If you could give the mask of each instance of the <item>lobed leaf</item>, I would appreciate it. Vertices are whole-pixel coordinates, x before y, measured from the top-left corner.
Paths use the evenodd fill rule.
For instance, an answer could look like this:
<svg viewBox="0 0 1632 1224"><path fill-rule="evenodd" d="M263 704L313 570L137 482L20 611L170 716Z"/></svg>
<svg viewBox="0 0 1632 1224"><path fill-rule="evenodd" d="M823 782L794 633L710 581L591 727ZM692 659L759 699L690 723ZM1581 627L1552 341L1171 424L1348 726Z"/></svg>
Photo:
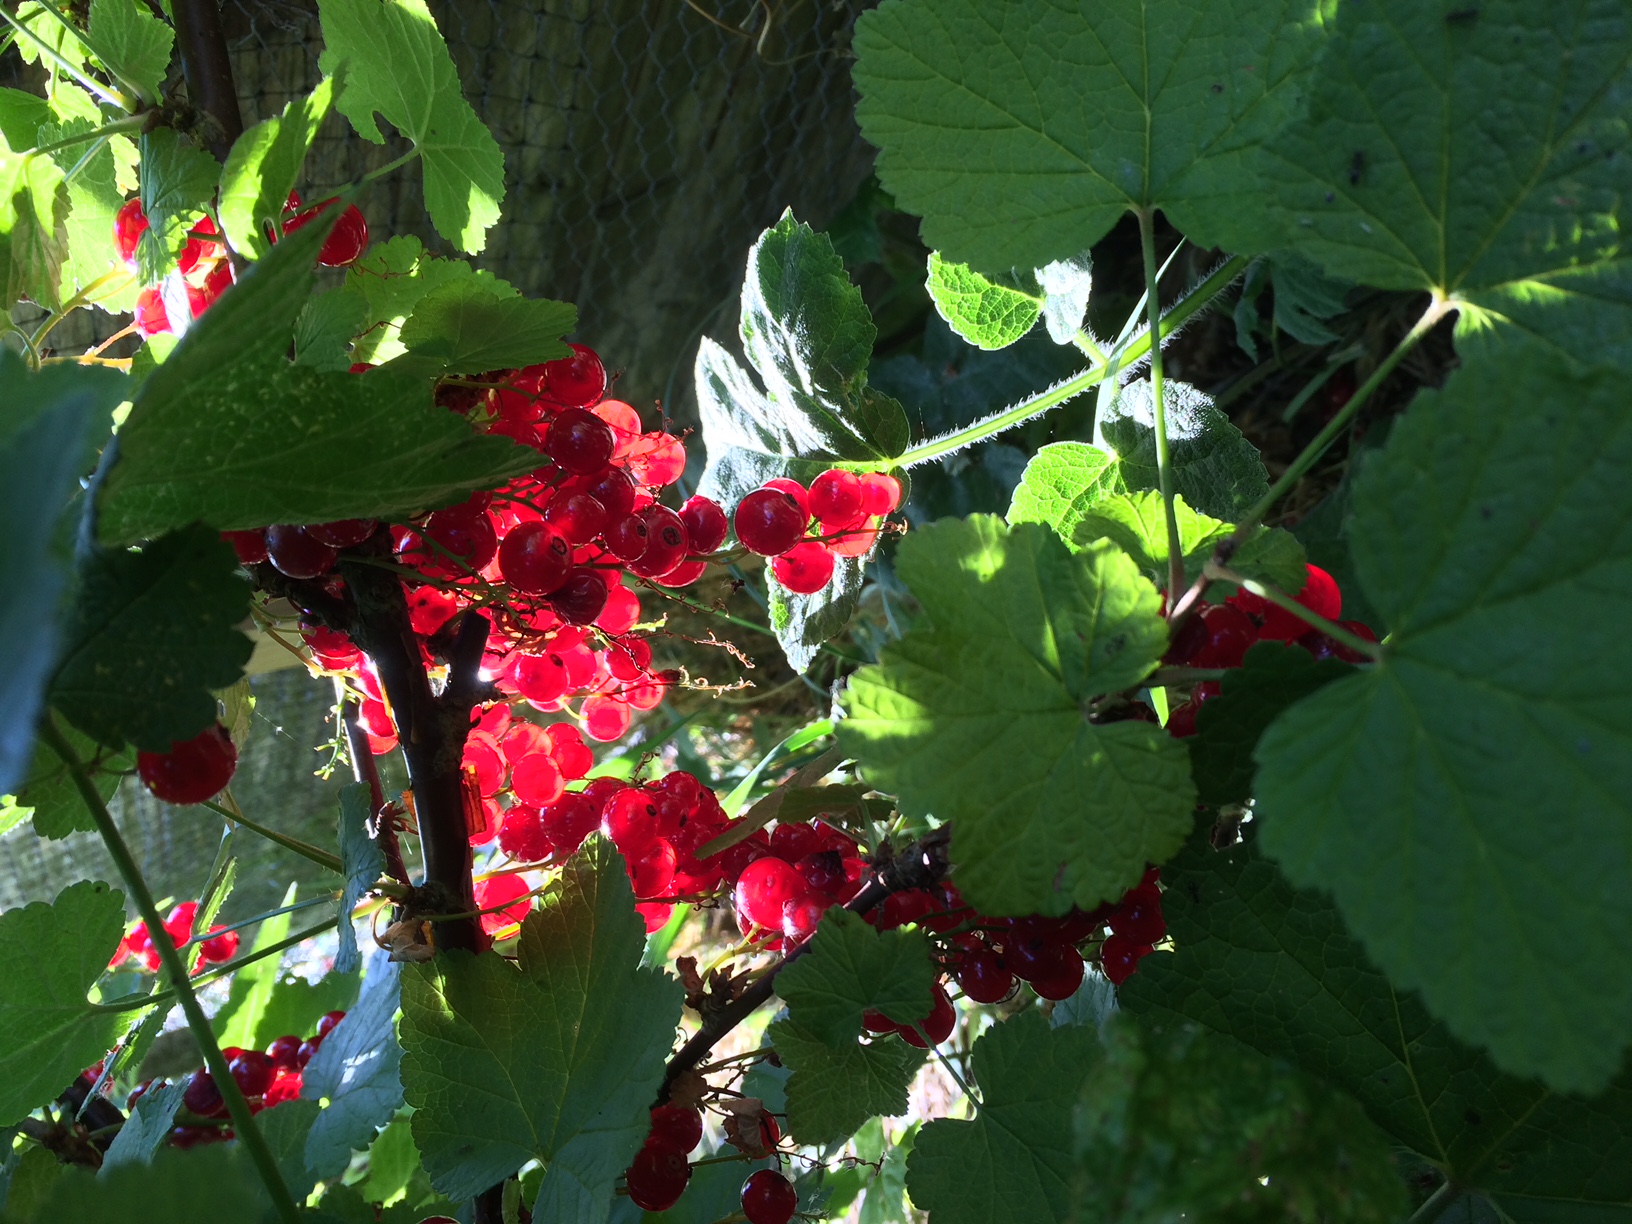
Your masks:
<svg viewBox="0 0 1632 1224"><path fill-rule="evenodd" d="M174 34L170 26L136 0L91 0L87 26L88 38L102 64L117 77L137 84L149 100L161 100L163 80L168 70Z"/></svg>
<svg viewBox="0 0 1632 1224"><path fill-rule="evenodd" d="M844 1143L869 1119L878 1116L898 1116L908 1112L908 1088L928 1054L899 1039L883 1038L864 1045L851 1039L838 1046L812 1034L791 1019L773 1023L766 1033L780 1060L792 1073L786 1084L788 1129L794 1140L802 1145Z"/></svg>
<svg viewBox="0 0 1632 1224"><path fill-rule="evenodd" d="M493 295L484 282L471 276L431 289L415 303L412 314L400 328L400 341L408 351L390 363L392 369L431 374L477 374L497 369L522 367L571 356L571 350L561 338L576 328L577 312L571 304L551 300Z"/></svg>
<svg viewBox="0 0 1632 1224"><path fill-rule="evenodd" d="M0 978L6 985L0 996L0 1125L11 1126L34 1109L54 1099L85 1068L104 1056L123 1033L129 1018L120 1013L93 1011L86 993L105 970L124 933L123 895L101 882L83 881L68 886L49 904L38 902L0 913Z"/></svg>
<svg viewBox="0 0 1632 1224"><path fill-rule="evenodd" d="M264 258L272 249L271 227L282 222L287 199L295 186L311 144L333 104L337 83L334 77L325 77L309 94L289 101L280 113L250 127L234 142L221 175L217 214L221 227L234 250L252 259Z"/></svg>
<svg viewBox="0 0 1632 1224"><path fill-rule="evenodd" d="M445 953L429 964L404 970L402 1031L404 1083L413 1114L413 1135L435 1188L452 1199L470 1198L537 1157L546 1165L533 1210L534 1217L600 1224L608 1218L614 1184L647 1135L651 1107L683 1002L678 984L659 971L639 967L645 936L620 859L598 839L569 863L559 889L523 921L516 965L494 954Z"/></svg>
<svg viewBox="0 0 1632 1224"><path fill-rule="evenodd" d="M369 832L374 814L371 809L370 788L365 784L353 784L342 787L339 797L339 844L343 882L338 912L338 946L332 971L342 974L354 973L361 967L361 959L353 923L353 912L363 897L379 881L385 870L385 855Z"/></svg>
<svg viewBox="0 0 1632 1224"><path fill-rule="evenodd" d="M1632 715L1603 689L1603 678L1632 670L1632 649L1619 629L1620 609L1632 595L1632 439L1617 373L1578 371L1559 354L1534 346L1508 346L1502 358L1469 362L1438 391L1423 391L1355 480L1350 542L1363 589L1392 630L1382 662L1295 704L1272 723L1259 744L1257 790L1266 849L1299 885L1327 887L1370 954L1398 986L1416 990L1459 1038L1489 1048L1498 1065L1572 1091L1599 1089L1620 1065L1632 1016L1632 899L1623 867L1632 851Z"/></svg>
<svg viewBox="0 0 1632 1224"><path fill-rule="evenodd" d="M777 993L788 1005L790 1018L801 1034L837 1048L855 1041L863 1031L862 1016L866 1010L875 1010L900 1023L916 1022L929 1014L933 1003L931 988L935 975L928 940L921 930L877 931L858 915L837 906L824 913L807 953L777 974Z"/></svg>
<svg viewBox="0 0 1632 1224"><path fill-rule="evenodd" d="M415 144L422 166L426 209L439 234L470 254L485 246L486 232L499 218L504 191L504 153L461 92L455 64L424 0L320 0L319 12L325 48L318 61L324 74L336 75L344 65L344 87L335 103L359 135L377 144L385 142L375 118L376 112Z"/></svg>
<svg viewBox="0 0 1632 1224"><path fill-rule="evenodd" d="M172 127L159 127L142 134L138 141L140 160L140 201L150 227L142 233L136 253L141 284L155 285L176 268L176 258L187 239L187 230L201 217L206 206L213 202L223 167L206 151L186 142Z"/></svg>
<svg viewBox="0 0 1632 1224"><path fill-rule="evenodd" d="M1079 548L1107 538L1129 555L1148 578L1166 586L1169 546L1164 508L1160 492L1150 491L1110 495L1087 507L1076 527L1073 546ZM1294 536L1284 530L1259 528L1241 545L1232 558L1232 568L1245 577L1263 579L1292 592L1301 590L1307 578L1303 549ZM1175 495L1174 506L1186 576L1192 580L1199 575L1218 544L1233 535L1233 525L1192 510L1181 495Z"/></svg>
<svg viewBox="0 0 1632 1224"><path fill-rule="evenodd" d="M1048 528L978 516L937 523L907 536L898 553L897 571L924 609L924 622L851 677L839 745L860 762L869 785L898 795L903 813L953 822L951 852L963 893L984 912L1001 914L1058 913L1115 899L1139 879L1147 862L1160 862L1183 842L1195 803L1183 746L1149 723L1098 723L1089 718L1093 698L1138 684L1157 663L1167 645L1156 590L1128 557L1104 541L1073 555Z"/></svg>
<svg viewBox="0 0 1632 1224"><path fill-rule="evenodd" d="M345 1171L354 1150L367 1150L378 1129L389 1122L404 1101L403 1049L392 1030L402 988L399 966L376 953L357 1003L331 1031L303 1071L301 1097L304 1102L324 1102L322 1111L311 1124L303 1146L305 1168L325 1180Z"/></svg>

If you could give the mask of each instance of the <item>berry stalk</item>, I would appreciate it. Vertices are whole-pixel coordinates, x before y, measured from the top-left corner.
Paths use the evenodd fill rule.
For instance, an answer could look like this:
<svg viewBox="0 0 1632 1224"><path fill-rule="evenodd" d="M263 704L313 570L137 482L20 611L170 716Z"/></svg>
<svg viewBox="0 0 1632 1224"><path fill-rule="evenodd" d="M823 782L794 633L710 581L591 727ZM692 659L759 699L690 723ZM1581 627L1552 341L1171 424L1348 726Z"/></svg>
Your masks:
<svg viewBox="0 0 1632 1224"><path fill-rule="evenodd" d="M282 1224L299 1224L300 1213L242 1092L238 1087L190 981L181 951L170 940L160 937L153 942L207 1066L219 1088L237 1136L264 1184ZM163 932L165 923L143 876L77 753L47 712L39 727L39 739L63 761L149 931Z"/></svg>

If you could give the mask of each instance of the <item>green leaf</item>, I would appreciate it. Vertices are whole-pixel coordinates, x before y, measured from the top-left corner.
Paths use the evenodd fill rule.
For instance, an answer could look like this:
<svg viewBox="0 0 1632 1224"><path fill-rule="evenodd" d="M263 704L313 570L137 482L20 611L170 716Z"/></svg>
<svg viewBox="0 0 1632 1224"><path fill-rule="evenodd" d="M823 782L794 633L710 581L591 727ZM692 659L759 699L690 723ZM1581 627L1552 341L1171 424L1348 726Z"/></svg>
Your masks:
<svg viewBox="0 0 1632 1224"><path fill-rule="evenodd" d="M1165 514L1160 492L1150 491L1109 496L1088 506L1076 528L1074 546L1078 548L1108 538L1133 559L1145 575L1165 587L1167 579L1168 549ZM1263 579L1294 593L1302 589L1307 577L1303 548L1288 531L1260 528L1233 554L1231 566L1245 577ZM1233 534L1233 525L1192 510L1181 496L1175 495L1174 507L1187 578L1195 579L1209 559L1216 545Z"/></svg>
<svg viewBox="0 0 1632 1224"><path fill-rule="evenodd" d="M1174 491L1200 512L1228 521L1237 519L1268 492L1268 481L1258 451L1216 407L1210 397L1189 384L1168 379L1164 384L1167 432ZM1117 459L1122 481L1130 492L1158 488L1152 385L1148 379L1140 379L1123 387L1108 405L1102 405L1095 424L1096 444L1110 451Z"/></svg>
<svg viewBox="0 0 1632 1224"><path fill-rule="evenodd" d="M310 1134L321 1117L329 1117L332 1111L311 1100L294 1100L283 1102L257 1115L257 1123L275 1159L284 1181L297 1202L304 1202L318 1179L308 1168L306 1154Z"/></svg>
<svg viewBox="0 0 1632 1224"><path fill-rule="evenodd" d="M869 785L898 795L903 813L953 822L951 853L961 890L983 912L1001 914L1058 913L1115 899L1140 878L1147 862L1161 862L1181 844L1191 824L1194 799L1185 748L1153 725L1137 722L1094 723L1088 715L1093 698L1138 684L1159 661L1168 640L1156 590L1126 555L1104 542L1074 555L1045 527L977 516L934 524L909 535L898 550L897 571L925 611L922 623L851 677L839 746L859 761Z"/></svg>
<svg viewBox="0 0 1632 1224"><path fill-rule="evenodd" d="M1050 337L1056 344L1065 345L1072 344L1083 327L1091 295L1092 273L1091 252L1085 251L1072 258L1050 262L1037 270L1038 283L1044 294L1043 318Z"/></svg>
<svg viewBox="0 0 1632 1224"><path fill-rule="evenodd" d="M802 1035L839 1047L856 1040L861 1035L863 1011L877 1010L896 1022L909 1023L926 1017L934 1003L931 988L936 974L927 937L919 930L877 931L858 915L835 906L822 917L808 952L777 975L777 992L788 1005L790 1017Z"/></svg>
<svg viewBox="0 0 1632 1224"><path fill-rule="evenodd" d="M425 251L419 239L404 234L376 244L347 272L346 288L362 295L368 305L358 331L354 359L380 365L407 352L399 332L421 298L438 288L455 284L481 285L494 298L516 297L519 291L488 272L475 269L462 260L442 258Z"/></svg>
<svg viewBox="0 0 1632 1224"><path fill-rule="evenodd" d="M113 407L118 403L125 380L107 370L63 365L32 375L18 356L5 349L0 352L0 400L7 408L0 416L0 519L7 527L0 549L0 794L14 791L31 773L35 724L61 639L60 615L69 572L65 534L69 498L77 492L78 480L94 466L96 448L107 439Z"/></svg>
<svg viewBox="0 0 1632 1224"><path fill-rule="evenodd" d="M1244 803L1253 795L1253 752L1264 730L1288 707L1330 683L1355 673L1353 667L1337 659L1317 660L1298 646L1261 641L1248 649L1243 666L1229 670L1224 676L1221 693L1201 706L1196 718L1197 733L1189 742L1193 773L1201 802L1215 806Z"/></svg>
<svg viewBox="0 0 1632 1224"><path fill-rule="evenodd" d="M334 961L334 972L350 975L359 969L361 960L352 919L353 912L362 898L385 873L385 855L368 831L372 816L369 785L359 783L342 787L339 796L339 847L344 880L338 913L338 946Z"/></svg>
<svg viewBox="0 0 1632 1224"><path fill-rule="evenodd" d="M203 214L203 208L213 200L223 167L208 152L188 144L171 127L159 127L140 136L140 199L150 227L142 234L137 250L140 280L144 284L155 284L176 267L176 258L186 240L186 232Z"/></svg>
<svg viewBox="0 0 1632 1224"><path fill-rule="evenodd" d="M327 372L348 372L352 363L352 340L364 329L367 303L363 296L348 287L315 294L307 301L296 321L294 339L296 363Z"/></svg>
<svg viewBox="0 0 1632 1224"><path fill-rule="evenodd" d="M658 970L639 968L645 936L620 858L598 838L568 864L559 886L523 923L516 965L495 954L442 953L431 964L404 969L401 1035L405 1053L402 1075L413 1114L413 1136L436 1189L453 1199L469 1198L537 1157L547 1166L533 1216L601 1224L607 1219L614 1183L646 1137L651 1106L683 1003L678 984Z"/></svg>
<svg viewBox="0 0 1632 1224"><path fill-rule="evenodd" d="M885 471L909 443L909 425L900 404L867 385L867 368L877 331L857 289L850 281L829 239L785 214L751 249L742 295L740 325L743 350L764 386L763 390L724 348L706 336L702 338L694 376L708 461L698 490L733 511L742 497L773 478L787 476L807 484L838 459L865 462ZM792 595L770 582L772 626L795 671L807 669L821 642L843 630L859 600L865 558L840 558L828 588L814 595Z"/></svg>
<svg viewBox="0 0 1632 1224"><path fill-rule="evenodd" d="M69 197L62 170L51 157L13 152L0 146L0 273L3 277L4 300L0 304L8 309L24 297L53 310L59 303L62 264L67 257Z"/></svg>
<svg viewBox="0 0 1632 1224"><path fill-rule="evenodd" d="M48 100L36 94L8 87L0 87L0 139L11 150L25 150L35 147L39 128L52 120L52 112Z"/></svg>
<svg viewBox="0 0 1632 1224"><path fill-rule="evenodd" d="M359 995L359 977L330 972L315 983L303 977L287 976L277 981L255 1029L254 1048L264 1048L279 1036L288 1034L303 1035L311 1033L320 1017L329 1011L352 1009Z"/></svg>
<svg viewBox="0 0 1632 1224"><path fill-rule="evenodd" d="M255 961L233 974L227 1000L212 1018L212 1025L221 1046L261 1049L271 1042L259 1040L260 1027L278 984L278 971L282 956L271 955ZM263 951L287 937L293 916L285 912L266 919L258 926L251 952ZM291 883L283 897L282 906L294 904L299 887ZM282 1030L303 1035L313 1030L308 1028Z"/></svg>
<svg viewBox="0 0 1632 1224"><path fill-rule="evenodd" d="M1100 1055L1095 1030L1077 1026L1050 1027L1037 1010L1026 1010L1005 1022L993 1025L974 1045L969 1065L983 1102L972 1120L937 1119L922 1126L907 1164L907 1187L914 1205L929 1212L936 1224L987 1224L999 1220L1025 1221L1029 1224L1062 1224L1071 1219L1070 1184L1073 1176L1072 1110L1084 1079Z"/></svg>
<svg viewBox="0 0 1632 1224"><path fill-rule="evenodd" d="M790 1135L801 1145L843 1143L871 1117L904 1115L908 1109L908 1088L928 1054L902 1041L885 1039L862 1045L853 1039L837 1047L788 1019L771 1024L767 1034L781 1062L793 1072L787 1083L787 1119Z"/></svg>
<svg viewBox="0 0 1632 1224"><path fill-rule="evenodd" d="M318 60L322 72L336 76L345 65L344 86L335 104L359 135L379 145L385 142L374 115L376 111L416 146L423 169L425 205L439 234L471 254L483 249L487 231L499 218L504 191L504 157L499 146L461 92L455 64L424 0L320 0L319 12L325 49Z"/></svg>
<svg viewBox="0 0 1632 1224"><path fill-rule="evenodd" d="M404 1101L403 1050L393 1032L393 1019L397 1013L401 983L396 964L380 959L371 965L360 1000L331 1031L304 1070L301 1095L304 1101L326 1101L323 1110L312 1125L304 1147L306 1167L325 1180L344 1172L354 1150L366 1150L373 1142L378 1129L388 1123Z"/></svg>
<svg viewBox="0 0 1632 1224"><path fill-rule="evenodd" d="M174 36L172 28L136 0L91 0L88 23L88 39L105 67L115 76L138 86L149 100L161 100L163 81L168 69Z"/></svg>
<svg viewBox="0 0 1632 1224"><path fill-rule="evenodd" d="M218 217L232 248L252 259L261 259L273 249L268 229L281 219L288 196L296 184L312 142L332 106L336 79L326 76L310 94L289 101L280 113L247 129L234 142L221 175Z"/></svg>
<svg viewBox="0 0 1632 1224"><path fill-rule="evenodd" d="M19 804L32 813L33 827L37 835L50 839L59 839L75 832L95 830L94 822L65 764L46 746L36 745L27 775L19 786L16 798ZM136 769L135 751L128 747L115 751L105 749L93 739L66 725L60 725L59 729L74 747L76 754L88 767L95 788L105 803L112 798L122 779Z"/></svg>
<svg viewBox="0 0 1632 1224"><path fill-rule="evenodd" d="M1199 245L1244 250L1242 214L1264 209L1258 157L1260 145L1294 115L1319 29L1316 0L1145 0L1136 6L1101 0L1069 5L1027 0L994 7L979 0L894 0L857 21L855 79L861 98L856 114L865 138L879 147L878 176L903 209L921 215L927 244L979 269L1033 268L1070 256L1101 239L1125 212L1158 208Z"/></svg>
<svg viewBox="0 0 1632 1224"><path fill-rule="evenodd" d="M551 300L493 296L482 282L467 277L433 289L418 300L399 337L408 352L391 363L391 369L432 374L476 374L497 369L523 367L571 356L571 350L561 338L576 328L577 310L570 304Z"/></svg>
<svg viewBox="0 0 1632 1224"><path fill-rule="evenodd" d="M1269 1219L1319 1224L1397 1221L1407 1213L1404 1185L1392 1165L1388 1143L1350 1098L1288 1067L1242 1051L1239 1046L1193 1025L1174 1024L1147 1030L1126 1015L1116 1015L1100 1030L1105 1052L1087 1076L1075 1118L1076 1151L1080 1160L1077 1199L1082 1218L1158 1224L1178 1219L1249 1223Z"/></svg>
<svg viewBox="0 0 1632 1224"><path fill-rule="evenodd" d="M117 273L118 279L100 287L88 295L100 308L111 313L133 309L138 288L134 276L123 270L114 243L114 216L125 200L116 183L116 165L112 145L104 143L99 149L86 142L59 150L50 155L64 175L78 167L72 179L67 181L69 208L66 226L67 256L62 267L61 291L64 297L83 292L109 273ZM64 122L43 124L39 133L42 145L92 130L95 125L91 119L75 118Z"/></svg>
<svg viewBox="0 0 1632 1224"><path fill-rule="evenodd" d="M1375 966L1324 895L1294 889L1249 841L1220 854L1198 839L1163 870L1163 911L1178 951L1148 956L1121 991L1121 1004L1135 1015L1192 1020L1272 1057L1289 1060L1357 1099L1373 1121L1397 1142L1438 1165L1460 1185L1494 1195L1513 1219L1632 1218L1632 1164L1607 1156L1632 1142L1632 1078L1623 1072L1605 1095L1589 1102L1560 1096L1537 1082L1503 1075L1484 1054L1462 1044L1428 1014L1417 994L1396 990Z"/></svg>
<svg viewBox="0 0 1632 1224"><path fill-rule="evenodd" d="M1606 696L1603 679L1632 672L1632 645L1620 630L1620 610L1632 592L1632 490L1624 479L1632 448L1621 375L1577 372L1560 355L1532 346L1508 346L1504 359L1471 362L1451 376L1442 392L1422 392L1355 480L1351 542L1362 587L1392 630L1382 663L1295 704L1272 724L1259 744L1257 791L1266 848L1295 883L1329 889L1366 949L1398 986L1421 990L1428 1005L1461 1039L1490 1048L1498 1065L1572 1091L1600 1088L1620 1064L1632 1018L1632 892L1623 887L1623 865L1632 855L1632 713Z"/></svg>
<svg viewBox="0 0 1632 1224"><path fill-rule="evenodd" d="M0 914L0 979L7 983L0 997L0 1126L10 1126L61 1092L83 1069L104 1056L126 1028L128 1017L119 1013L93 1012L87 1000L88 989L102 975L124 932L123 896L102 882L81 881L63 890L51 904L37 902Z"/></svg>
<svg viewBox="0 0 1632 1224"><path fill-rule="evenodd" d="M1057 442L1041 447L1030 459L1014 492L1007 516L1009 523L1041 523L1054 528L1061 540L1069 546L1075 545L1076 531L1089 508L1101 500L1126 491L1119 466L1110 454L1093 446L1076 442Z"/></svg>
<svg viewBox="0 0 1632 1224"><path fill-rule="evenodd" d="M945 261L938 252L930 252L927 287L938 312L962 339L984 350L1002 349L1022 338L1035 324L1042 312L1042 299L1039 293L988 278L967 265Z"/></svg>
<svg viewBox="0 0 1632 1224"><path fill-rule="evenodd" d="M99 1172L103 1175L126 1164L149 1165L168 1139L186 1087L184 1082L157 1085L138 1100L106 1151Z"/></svg>
<svg viewBox="0 0 1632 1224"><path fill-rule="evenodd" d="M1504 319L1583 360L1631 360L1625 300L1611 301L1627 274L1625 197L1632 183L1623 97L1632 80L1632 25L1618 0L1581 0L1537 7L1522 0L1494 0L1453 10L1403 0L1341 6L1311 88L1307 113L1273 140L1266 163L1270 194L1251 214L1261 232L1309 257L1335 275L1382 288L1431 290L1473 306L1482 325ZM1610 314L1620 334L1606 350L1593 344L1593 315ZM1500 111L1499 123L1463 121ZM1534 88L1513 93L1514 79L1530 80Z"/></svg>
<svg viewBox="0 0 1632 1224"><path fill-rule="evenodd" d="M248 614L250 592L230 546L210 529L196 526L176 531L135 551L98 550L85 559L62 657L50 689L50 703L81 730L112 747L129 742L146 751L167 752L173 741L189 740L217 720L217 701L213 691L237 681L254 645L237 626Z"/></svg>
<svg viewBox="0 0 1632 1224"><path fill-rule="evenodd" d="M406 1117L391 1122L379 1135L369 1150L368 1175L361 1188L369 1202L380 1203L393 1199L405 1190L420 1167L420 1158L412 1138L410 1122Z"/></svg>
<svg viewBox="0 0 1632 1224"><path fill-rule="evenodd" d="M55 1224L62 1221L120 1221L124 1224L220 1224L224 1221L259 1221L269 1209L267 1194L249 1161L238 1150L238 1144L214 1144L187 1151L169 1146L161 1150L150 1164L124 1164L103 1176L76 1168L65 1172L56 1181L45 1204L27 1221L15 1220L15 1224Z"/></svg>

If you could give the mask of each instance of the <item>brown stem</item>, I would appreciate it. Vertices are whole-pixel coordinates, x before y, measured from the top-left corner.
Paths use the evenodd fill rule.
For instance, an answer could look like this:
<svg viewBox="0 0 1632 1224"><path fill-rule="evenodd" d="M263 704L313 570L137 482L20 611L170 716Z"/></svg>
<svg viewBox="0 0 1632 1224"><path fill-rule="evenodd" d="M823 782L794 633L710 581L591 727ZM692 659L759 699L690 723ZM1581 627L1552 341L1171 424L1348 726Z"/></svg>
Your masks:
<svg viewBox="0 0 1632 1224"><path fill-rule="evenodd" d="M660 1105L668 1101L671 1089L679 1076L699 1065L726 1034L774 996L776 976L810 950L810 939L791 951L778 966L725 1007L706 1015L699 1030L669 1060L655 1103ZM949 868L948 849L951 828L944 828L927 835L907 851L876 868L870 881L844 908L864 915L894 892L927 887L942 879Z"/></svg>
<svg viewBox="0 0 1632 1224"><path fill-rule="evenodd" d="M464 808L462 761L472 705L482 688L475 674L490 625L485 615L466 611L448 683L441 697L433 693L411 625L401 582L393 573L342 556L339 566L357 610L351 637L373 660L393 713L408 770L425 869L424 886L438 912L470 915L476 908L472 880L472 859ZM474 916L436 920L436 947L480 951L487 943Z"/></svg>
<svg viewBox="0 0 1632 1224"><path fill-rule="evenodd" d="M345 697L341 704L341 716L355 780L369 787L374 839L385 859L387 873L405 886L411 883L402 857L395 819L390 813L368 736L360 721L358 703L355 698Z"/></svg>
<svg viewBox="0 0 1632 1224"><path fill-rule="evenodd" d="M207 146L217 159L225 163L233 143L242 132L243 126L230 58L221 21L219 0L174 0L173 10L177 41L189 98L204 120Z"/></svg>

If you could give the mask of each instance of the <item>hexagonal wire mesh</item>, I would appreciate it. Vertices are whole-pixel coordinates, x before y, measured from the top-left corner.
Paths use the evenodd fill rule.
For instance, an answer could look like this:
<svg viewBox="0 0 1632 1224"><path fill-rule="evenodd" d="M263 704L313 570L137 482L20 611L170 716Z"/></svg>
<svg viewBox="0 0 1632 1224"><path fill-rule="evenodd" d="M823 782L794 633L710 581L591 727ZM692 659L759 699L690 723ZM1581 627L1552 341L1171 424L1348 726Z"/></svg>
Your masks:
<svg viewBox="0 0 1632 1224"><path fill-rule="evenodd" d="M578 335L626 373L619 394L644 408L684 392L698 335L729 333L747 245L787 207L819 225L848 201L872 164L854 123L849 67L849 37L863 0L431 0L468 96L505 151L505 211L477 262L529 294L572 300L581 310ZM320 41L315 4L292 0L229 0L226 12L246 124L264 118L316 84ZM311 195L321 194L392 158L399 150L365 145L333 114L315 144L305 175ZM434 244L419 194L417 171L409 169L378 185L364 205L375 235L413 233Z"/></svg>

